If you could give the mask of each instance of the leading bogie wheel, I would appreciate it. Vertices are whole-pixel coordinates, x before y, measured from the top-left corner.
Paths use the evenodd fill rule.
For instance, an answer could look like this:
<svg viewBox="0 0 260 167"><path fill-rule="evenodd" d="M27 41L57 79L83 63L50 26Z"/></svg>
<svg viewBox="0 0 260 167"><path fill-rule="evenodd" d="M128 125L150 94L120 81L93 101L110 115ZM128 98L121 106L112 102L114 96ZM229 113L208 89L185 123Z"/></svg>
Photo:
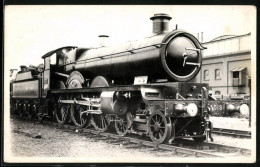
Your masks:
<svg viewBox="0 0 260 167"><path fill-rule="evenodd" d="M128 131L129 124L126 118L117 118L115 121L115 128L117 133L121 136L125 136L127 133L127 129Z"/></svg>
<svg viewBox="0 0 260 167"><path fill-rule="evenodd" d="M149 135L153 142L160 144L161 143L167 143L169 140L171 136L172 128L172 126L170 118L166 117L165 116L161 111L154 111L150 116L148 120L148 125Z"/></svg>

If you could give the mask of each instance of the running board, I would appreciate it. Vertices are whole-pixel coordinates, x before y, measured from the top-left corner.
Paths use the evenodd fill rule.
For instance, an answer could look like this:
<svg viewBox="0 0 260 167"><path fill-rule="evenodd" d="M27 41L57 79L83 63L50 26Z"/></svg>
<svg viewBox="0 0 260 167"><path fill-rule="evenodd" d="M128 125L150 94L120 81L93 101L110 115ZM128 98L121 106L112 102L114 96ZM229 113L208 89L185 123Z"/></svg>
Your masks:
<svg viewBox="0 0 260 167"><path fill-rule="evenodd" d="M99 102L98 102L95 100L91 101L93 100L88 101L84 100L60 100L57 102L64 104L75 104L87 106L95 107L99 108L100 106Z"/></svg>

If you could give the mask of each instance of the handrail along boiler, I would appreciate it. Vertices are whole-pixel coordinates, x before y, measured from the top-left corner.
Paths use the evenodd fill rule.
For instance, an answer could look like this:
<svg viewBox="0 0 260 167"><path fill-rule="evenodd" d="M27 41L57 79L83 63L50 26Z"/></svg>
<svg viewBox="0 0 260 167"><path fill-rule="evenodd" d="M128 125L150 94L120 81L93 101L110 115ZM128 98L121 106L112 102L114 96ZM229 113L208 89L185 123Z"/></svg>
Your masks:
<svg viewBox="0 0 260 167"><path fill-rule="evenodd" d="M151 19L153 22L153 36L137 41L129 42L116 46L93 48L80 48L72 46L63 47L49 52L42 57L44 60L44 67L43 72L33 74L31 70L18 72L16 80L13 83L13 92L11 101L13 107L13 111L18 113L22 116L37 116L41 119L46 116L55 118L61 124L71 121L78 127L93 126L96 130L105 131L112 125L118 134L123 136L129 133L134 133L142 135L149 135L152 140L157 143L165 143L173 140L177 138L192 138L196 141L202 141L211 139L211 133L212 125L208 118L208 84L190 82L197 74L200 70L202 62L201 50L205 49L194 36L182 30L178 30L168 31L168 25L171 18L168 14L155 14Z"/></svg>

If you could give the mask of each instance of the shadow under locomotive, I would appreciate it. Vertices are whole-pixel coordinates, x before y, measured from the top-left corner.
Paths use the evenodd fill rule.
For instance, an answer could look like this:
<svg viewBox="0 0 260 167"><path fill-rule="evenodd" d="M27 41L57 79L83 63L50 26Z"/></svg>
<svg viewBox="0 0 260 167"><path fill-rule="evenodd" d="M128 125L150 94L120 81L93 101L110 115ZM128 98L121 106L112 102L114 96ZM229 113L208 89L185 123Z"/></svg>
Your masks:
<svg viewBox="0 0 260 167"><path fill-rule="evenodd" d="M73 46L63 47L49 52L42 57L44 60L44 69L34 68L29 69L23 66L12 83L11 102L11 111L15 114L31 117L36 116L41 120L45 117L51 117L56 119L58 123L63 124L70 120L78 127L83 127L92 124L97 131L107 131L109 124L114 124L115 129L118 134L123 136L128 133L147 134L155 143L165 143L176 138L192 138L197 141L202 141L211 139L212 125L209 120L208 89L208 84L194 83L188 82L195 77L200 70L202 61L201 50L205 49L193 35L181 30L168 31L168 23L171 17L166 14L155 14L151 19L153 22L153 31L154 35L139 41L130 42L114 47L84 48L78 48Z"/></svg>

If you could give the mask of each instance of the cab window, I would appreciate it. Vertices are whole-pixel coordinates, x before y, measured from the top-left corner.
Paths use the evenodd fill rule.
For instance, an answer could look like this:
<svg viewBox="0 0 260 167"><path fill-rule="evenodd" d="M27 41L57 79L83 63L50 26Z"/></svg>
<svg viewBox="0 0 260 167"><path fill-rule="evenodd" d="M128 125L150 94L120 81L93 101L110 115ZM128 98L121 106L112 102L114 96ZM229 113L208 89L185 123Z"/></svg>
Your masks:
<svg viewBox="0 0 260 167"><path fill-rule="evenodd" d="M51 59L50 64L52 65L56 65L56 59L57 57L55 52L52 56L51 54Z"/></svg>
<svg viewBox="0 0 260 167"><path fill-rule="evenodd" d="M62 50L60 54L59 53L59 57L58 64L61 65L65 65L66 64L66 60L68 59L67 53L70 51L65 48L63 49Z"/></svg>

